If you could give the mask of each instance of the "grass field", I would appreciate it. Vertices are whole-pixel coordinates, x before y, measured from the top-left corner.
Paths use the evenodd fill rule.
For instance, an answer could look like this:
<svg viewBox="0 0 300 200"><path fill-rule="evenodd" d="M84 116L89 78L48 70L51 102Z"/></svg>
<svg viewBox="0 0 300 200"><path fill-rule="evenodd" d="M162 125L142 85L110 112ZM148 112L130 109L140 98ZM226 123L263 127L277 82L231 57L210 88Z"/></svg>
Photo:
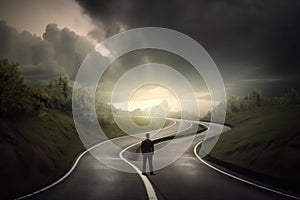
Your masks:
<svg viewBox="0 0 300 200"><path fill-rule="evenodd" d="M299 169L300 165L300 139L300 128L299 124L300 120L300 105L271 105L254 108L250 110L243 111L227 116L227 123L233 126L231 130L222 134L213 150L210 153L210 155L226 162L259 172L273 176L277 176L282 178L299 181L300 175Z"/></svg>

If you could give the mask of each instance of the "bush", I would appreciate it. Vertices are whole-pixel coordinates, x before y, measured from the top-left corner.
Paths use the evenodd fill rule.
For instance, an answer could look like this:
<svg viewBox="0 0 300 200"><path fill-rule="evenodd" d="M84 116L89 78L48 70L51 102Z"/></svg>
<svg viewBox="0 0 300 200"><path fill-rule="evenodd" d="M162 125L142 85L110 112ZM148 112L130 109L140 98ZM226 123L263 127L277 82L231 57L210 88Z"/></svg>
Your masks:
<svg viewBox="0 0 300 200"><path fill-rule="evenodd" d="M300 102L300 98L299 93L296 89L292 88L290 90L283 95L284 99L284 103L289 104L299 104Z"/></svg>
<svg viewBox="0 0 300 200"><path fill-rule="evenodd" d="M261 90L259 90L255 89L249 93L244 97L237 97L231 96L227 101L225 105L225 102L221 102L218 106L214 107L212 111L208 112L208 114L202 119L206 120L210 120L211 112L218 114L221 109L226 105L227 106L226 113L227 115L257 107L259 107L264 105L268 105L289 104L299 104L300 102L300 95L299 93L296 89L292 88L291 89L281 96L264 99L261 94Z"/></svg>
<svg viewBox="0 0 300 200"><path fill-rule="evenodd" d="M0 92L1 90L0 97L0 115L14 115L18 112L25 112L33 114L39 116L44 113L45 109L45 105L47 104L48 100L48 96L44 90L32 87L24 84L24 78L22 74L18 68L18 64L12 64L6 60L0 60Z"/></svg>
<svg viewBox="0 0 300 200"><path fill-rule="evenodd" d="M59 78L53 81L46 87L46 91L48 94L50 99L49 100L48 107L51 108L57 109L70 114L72 113L72 89L69 85L69 79L65 76L60 76Z"/></svg>

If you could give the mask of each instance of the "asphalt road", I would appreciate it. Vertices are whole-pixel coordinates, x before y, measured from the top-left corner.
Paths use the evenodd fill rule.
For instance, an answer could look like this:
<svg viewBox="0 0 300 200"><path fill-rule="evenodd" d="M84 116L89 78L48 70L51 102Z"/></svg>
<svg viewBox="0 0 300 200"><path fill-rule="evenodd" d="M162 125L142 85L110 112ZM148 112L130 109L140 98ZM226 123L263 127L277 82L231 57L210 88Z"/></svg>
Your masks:
<svg viewBox="0 0 300 200"><path fill-rule="evenodd" d="M286 197L261 189L239 181L224 175L210 168L201 162L194 154L194 147L202 138L200 133L194 140L192 144L188 149L180 158L167 167L156 171L156 176L146 176L153 188L158 199L244 199L288 199ZM82 199L128 199L132 200L137 199L148 199L148 195L140 175L136 173L128 173L119 171L111 168L101 163L88 153L84 155L75 169L65 180L53 187L45 191L26 199ZM119 157L119 152L115 152L108 148L108 143L104 142L92 150L98 152L102 158L107 158L108 163L112 162L116 166L127 168L131 167ZM184 134L191 125L188 121L178 130L178 122L154 136L157 138L169 135L175 131L180 131L184 130ZM122 148L127 147L142 140L138 138L129 136L116 139L113 142ZM164 142L157 144L155 148L160 148ZM128 158L129 162L134 162Z"/></svg>

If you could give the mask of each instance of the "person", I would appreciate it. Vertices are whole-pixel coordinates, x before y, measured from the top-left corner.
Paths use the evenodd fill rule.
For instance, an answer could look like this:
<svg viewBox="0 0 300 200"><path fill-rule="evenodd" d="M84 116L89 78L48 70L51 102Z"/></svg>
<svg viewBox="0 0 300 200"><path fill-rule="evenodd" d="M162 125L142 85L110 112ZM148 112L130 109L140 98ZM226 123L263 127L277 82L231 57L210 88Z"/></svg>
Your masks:
<svg viewBox="0 0 300 200"><path fill-rule="evenodd" d="M150 140L150 134L148 133L145 134L146 138L143 142L142 140L141 149L143 156L143 167L142 174L145 175L146 175L146 169L147 159L149 163L150 175L155 175L153 171L153 159L154 149L154 145L153 141Z"/></svg>

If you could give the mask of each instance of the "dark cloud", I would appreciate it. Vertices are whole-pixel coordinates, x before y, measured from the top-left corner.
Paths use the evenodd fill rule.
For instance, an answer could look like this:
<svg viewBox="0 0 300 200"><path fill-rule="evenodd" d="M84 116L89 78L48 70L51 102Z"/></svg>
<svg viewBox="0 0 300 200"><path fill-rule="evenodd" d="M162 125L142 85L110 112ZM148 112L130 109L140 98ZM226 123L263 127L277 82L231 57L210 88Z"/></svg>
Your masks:
<svg viewBox="0 0 300 200"><path fill-rule="evenodd" d="M149 26L154 26L170 28L180 31L190 36L195 39L206 48L218 66L222 73L226 82L235 82L238 76L247 79L252 79L263 76L265 78L278 78L284 80L297 80L300 70L300 63L298 56L300 49L300 28L299 24L300 18L300 1L296 0L223 0L192 0L188 1L178 0L154 0L150 1L134 0L129 1L123 0L110 0L94 1L76 0L79 4L92 19L95 25L98 25L99 29L90 34L101 40L103 35L99 30L105 30L105 37L118 32L123 28L131 28ZM260 74L242 74L252 68L260 68Z"/></svg>
<svg viewBox="0 0 300 200"><path fill-rule="evenodd" d="M50 24L47 26L42 38L25 31L21 33L17 32L14 28L8 25L4 21L0 21L0 59L6 58L13 62L17 62L27 79L44 79L51 78L60 74L67 75L72 78L83 60L87 54L94 46L85 38L78 35L67 28L59 29L56 24Z"/></svg>

